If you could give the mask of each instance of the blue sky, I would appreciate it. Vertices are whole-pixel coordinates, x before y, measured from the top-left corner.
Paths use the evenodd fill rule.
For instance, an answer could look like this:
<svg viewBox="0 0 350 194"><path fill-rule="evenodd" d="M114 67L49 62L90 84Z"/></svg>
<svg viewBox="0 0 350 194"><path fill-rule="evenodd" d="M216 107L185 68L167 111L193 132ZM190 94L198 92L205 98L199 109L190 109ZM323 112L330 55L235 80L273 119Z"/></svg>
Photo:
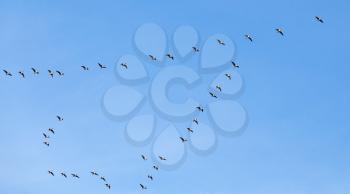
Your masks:
<svg viewBox="0 0 350 194"><path fill-rule="evenodd" d="M41 70L42 74L36 77L28 76L24 81L17 76L10 78L0 75L0 124L0 193L14 194L25 193L31 194L52 193L136 193L140 192L138 184L145 181L151 189L147 193L236 194L324 194L333 193L344 194L350 192L349 146L350 129L348 119L350 105L348 53L346 47L350 42L348 24L350 3L345 0L326 1L278 0L229 1L225 0L193 2L185 1L149 1L62 1L58 2L40 1L0 1L0 69L10 69L13 73L24 69L29 75L29 68L33 66ZM244 91L237 100L245 107L249 116L249 123L244 133L236 138L219 136L216 150L205 156L188 153L185 162L174 171L161 170L154 175L156 180L151 184L144 177L151 172L151 161L144 162L140 160L140 154L149 152L150 146L134 147L124 137L123 123L110 120L101 109L101 100L105 91L117 83L112 67L121 55L135 52L133 38L136 28L147 22L157 23L165 30L169 37L178 26L185 24L191 25L199 32L201 43L212 34L224 33L234 41L237 49L236 60L241 66L239 73L244 79ZM82 176L81 180L65 179L58 177L50 177L47 173L48 168L57 171L76 172ZM54 127L57 131L49 149L43 147L41 133L49 127ZM112 185L112 191L106 190L101 182L87 173L94 169L105 175ZM50 79L43 75L46 69L63 69L66 75L62 78ZM110 68L104 71L96 69L96 62L107 64ZM278 27L284 28L286 36L282 38L273 30ZM90 72L81 72L80 64L86 64L92 68ZM315 14L324 17L325 24L319 24L314 19ZM254 42L250 43L242 36L247 33L253 34ZM58 123L55 117L58 113L66 117L64 122Z"/></svg>

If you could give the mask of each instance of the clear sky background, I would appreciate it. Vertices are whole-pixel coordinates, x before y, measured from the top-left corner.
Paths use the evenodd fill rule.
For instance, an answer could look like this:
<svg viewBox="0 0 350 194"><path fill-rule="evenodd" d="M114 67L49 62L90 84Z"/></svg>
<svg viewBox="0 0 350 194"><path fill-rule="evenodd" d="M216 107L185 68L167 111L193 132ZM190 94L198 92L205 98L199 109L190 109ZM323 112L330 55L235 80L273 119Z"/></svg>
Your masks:
<svg viewBox="0 0 350 194"><path fill-rule="evenodd" d="M264 0L168 1L17 1L0 1L0 69L10 69L14 75L19 70L25 70L29 75L29 68L33 66L46 73L46 68L65 70L65 77L51 80L43 74L37 77L29 76L24 81L17 76L12 78L0 75L0 193L15 194L73 193L78 194L114 193L131 194L140 192L138 184L144 181L152 163L140 161L140 154L148 151L149 147L134 147L125 140L121 125L107 118L101 109L101 99L105 91L117 82L112 70L98 71L95 63L102 62L111 67L122 54L134 52L133 35L138 26L146 22L158 22L170 35L179 25L190 24L198 30L202 41L211 34L222 32L235 41L237 48L236 61L241 65L240 72L245 81L245 90L238 100L246 108L249 115L249 124L244 134L237 138L219 137L216 151L206 156L200 156L190 153L181 167L173 171L160 170L155 176L157 180L147 185L151 188L147 193L175 194L179 193L198 194L346 194L350 192L350 142L349 110L350 106L348 46L350 42L349 34L350 4L349 0ZM78 173L82 178L78 180L49 177L47 169ZM57 132L48 150L42 143L42 132L49 127L57 128ZM93 168L107 177L113 189L108 191L100 181L88 174ZM282 38L273 30L277 27L282 27L287 35ZM88 64L93 71L84 73L79 69L81 64ZM320 15L326 20L324 24L316 23L314 15ZM256 39L251 43L242 36L248 32ZM58 114L64 115L65 121L59 124L54 117Z"/></svg>

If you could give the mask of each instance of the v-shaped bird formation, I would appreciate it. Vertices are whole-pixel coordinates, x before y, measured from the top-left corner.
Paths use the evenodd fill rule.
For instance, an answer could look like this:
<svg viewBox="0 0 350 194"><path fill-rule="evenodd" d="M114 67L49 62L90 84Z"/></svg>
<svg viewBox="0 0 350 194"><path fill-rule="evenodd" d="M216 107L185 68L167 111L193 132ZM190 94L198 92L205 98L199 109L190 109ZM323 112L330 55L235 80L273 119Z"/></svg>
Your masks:
<svg viewBox="0 0 350 194"><path fill-rule="evenodd" d="M47 77L51 78L60 77L64 77L65 75L64 71L55 69L56 70L48 69L42 71L34 67L30 67L28 74L25 70L19 70L17 75L23 80L29 76L39 76L45 74L43 72L47 72ZM44 146L48 147L52 146L51 141L56 135L56 129L52 128L49 128L42 133ZM52 170L48 170L47 172L51 177L60 176L64 178L69 178L78 179L83 178L78 174L74 172L69 173L63 172L56 172ZM225 90L225 85L222 83L218 83L215 88L208 91L208 95L210 99L215 99L219 98L221 92ZM95 171L90 171L91 176L95 177L103 183L105 188L109 190L113 187L111 185L106 178ZM187 127L185 130L189 133L195 133L196 131L195 126L200 124L200 120L194 117L191 122L195 124L194 127ZM284 29L278 27L274 29L275 33L280 36L285 37L286 34ZM252 43L256 40L254 36L250 34L245 34L244 37L246 40ZM119 64L121 68L125 71L129 70L130 66L127 62L123 62ZM13 77L17 74L13 74L10 70L6 69L2 69L5 76L8 77ZM150 173L145 176L148 181L155 181L157 177ZM227 46L224 40L216 39L217 46L223 47ZM150 188L145 183L139 183L139 189L144 191ZM96 69L102 70L107 69L106 65L101 63L97 63ZM172 53L167 53L165 56L167 59L172 61L176 59ZM193 108L200 113L202 113L205 111L204 107L201 105ZM90 71L91 69L86 65L80 65L80 71ZM232 68L237 69L241 66L235 61L231 61ZM166 161L169 159L164 155L160 155L156 157L161 161ZM180 142L184 143L188 142L188 138L181 136L178 137ZM323 23L325 22L324 19L319 16L315 16L316 22ZM201 52L198 46L194 46L190 49L195 53ZM152 54L148 55L149 60L154 61L159 60ZM64 122L63 116L59 115L56 116L57 122ZM228 73L224 73L225 79L230 80L232 79L232 75ZM154 164L152 166L154 172L158 171L160 168L158 165ZM140 158L144 161L148 161L148 157L143 153Z"/></svg>

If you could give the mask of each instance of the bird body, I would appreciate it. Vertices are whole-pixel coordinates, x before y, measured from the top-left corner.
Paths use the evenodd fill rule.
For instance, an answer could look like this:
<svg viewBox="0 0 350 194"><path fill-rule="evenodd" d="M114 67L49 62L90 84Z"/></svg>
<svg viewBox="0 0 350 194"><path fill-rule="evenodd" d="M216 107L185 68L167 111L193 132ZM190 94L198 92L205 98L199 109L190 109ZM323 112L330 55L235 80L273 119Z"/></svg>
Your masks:
<svg viewBox="0 0 350 194"><path fill-rule="evenodd" d="M63 76L65 74L63 72L56 70L56 72L59 76Z"/></svg>
<svg viewBox="0 0 350 194"><path fill-rule="evenodd" d="M12 75L9 71L5 70L2 71L6 74L5 75L9 76L13 76Z"/></svg>
<svg viewBox="0 0 350 194"><path fill-rule="evenodd" d="M102 63L98 63L98 66L102 69L108 68L106 66L101 64Z"/></svg>
<svg viewBox="0 0 350 194"><path fill-rule="evenodd" d="M111 185L107 183L104 185L109 189L111 189Z"/></svg>
<svg viewBox="0 0 350 194"><path fill-rule="evenodd" d="M218 90L221 92L222 90L221 86L217 85L216 88Z"/></svg>
<svg viewBox="0 0 350 194"><path fill-rule="evenodd" d="M234 68L239 68L240 67L239 64L238 64L233 61L231 61L231 65L232 64Z"/></svg>
<svg viewBox="0 0 350 194"><path fill-rule="evenodd" d="M204 112L204 109L202 107L198 106L197 105L196 109L201 112Z"/></svg>
<svg viewBox="0 0 350 194"><path fill-rule="evenodd" d="M159 170L159 167L154 165L153 167L155 170Z"/></svg>
<svg viewBox="0 0 350 194"><path fill-rule="evenodd" d="M32 71L34 75L38 75L39 73L35 68L31 68Z"/></svg>
<svg viewBox="0 0 350 194"><path fill-rule="evenodd" d="M184 143L187 141L188 141L188 140L182 137L179 137L183 144Z"/></svg>
<svg viewBox="0 0 350 194"><path fill-rule="evenodd" d="M195 47L192 47L193 51L195 52L199 52L199 48Z"/></svg>
<svg viewBox="0 0 350 194"><path fill-rule="evenodd" d="M162 156L158 156L160 160L165 161L166 159L166 158Z"/></svg>
<svg viewBox="0 0 350 194"><path fill-rule="evenodd" d="M82 65L81 68L83 68L84 71L86 71L90 69L86 66Z"/></svg>
<svg viewBox="0 0 350 194"><path fill-rule="evenodd" d="M46 141L42 142L47 146L49 147L50 144L48 144L50 143Z"/></svg>
<svg viewBox="0 0 350 194"><path fill-rule="evenodd" d="M141 155L141 156L143 160L147 160L147 157L145 155Z"/></svg>
<svg viewBox="0 0 350 194"><path fill-rule="evenodd" d="M214 93L210 92L209 91L210 96L214 98L218 98Z"/></svg>
<svg viewBox="0 0 350 194"><path fill-rule="evenodd" d="M192 128L188 127L187 126L187 130L192 133L193 133L193 132Z"/></svg>
<svg viewBox="0 0 350 194"><path fill-rule="evenodd" d="M324 20L319 16L315 16L316 20L320 22L320 23L324 23Z"/></svg>
<svg viewBox="0 0 350 194"><path fill-rule="evenodd" d="M250 35L246 34L245 37L247 39L251 42L253 42L253 39Z"/></svg>
<svg viewBox="0 0 350 194"><path fill-rule="evenodd" d="M280 28L276 28L276 30L275 28L276 32L283 36L284 36L284 33L282 29Z"/></svg>
<svg viewBox="0 0 350 194"><path fill-rule="evenodd" d="M57 120L61 122L62 120L63 122L63 117L57 115L56 118L59 119Z"/></svg>
<svg viewBox="0 0 350 194"><path fill-rule="evenodd" d="M225 75L230 81L232 79L231 75L227 73Z"/></svg>
<svg viewBox="0 0 350 194"><path fill-rule="evenodd" d="M150 59L154 61L156 61L157 60L155 56L151 55L149 55Z"/></svg>
<svg viewBox="0 0 350 194"><path fill-rule="evenodd" d="M25 78L25 74L21 71L17 72L23 77L21 78Z"/></svg>
<svg viewBox="0 0 350 194"><path fill-rule="evenodd" d="M193 122L197 124L198 126L199 123L197 119L195 119L197 118L193 119Z"/></svg>
<svg viewBox="0 0 350 194"><path fill-rule="evenodd" d="M169 53L166 55L169 59L174 60L174 56Z"/></svg>
<svg viewBox="0 0 350 194"><path fill-rule="evenodd" d="M128 69L128 65L125 63L121 63L120 65L126 69Z"/></svg>
<svg viewBox="0 0 350 194"><path fill-rule="evenodd" d="M146 190L148 188L142 184L140 184L140 186L142 190Z"/></svg>
<svg viewBox="0 0 350 194"><path fill-rule="evenodd" d="M62 176L66 178L67 178L67 175L65 173L61 173Z"/></svg>
<svg viewBox="0 0 350 194"><path fill-rule="evenodd" d="M53 172L49 170L48 173L53 176L55 176Z"/></svg>
<svg viewBox="0 0 350 194"><path fill-rule="evenodd" d="M153 176L149 175L147 177L151 180L153 181Z"/></svg>
<svg viewBox="0 0 350 194"><path fill-rule="evenodd" d="M224 47L225 44L222 40L218 39L217 40L218 44L223 45Z"/></svg>
<svg viewBox="0 0 350 194"><path fill-rule="evenodd" d="M77 174L73 173L72 174L71 173L72 177L80 179L78 178L80 178Z"/></svg>

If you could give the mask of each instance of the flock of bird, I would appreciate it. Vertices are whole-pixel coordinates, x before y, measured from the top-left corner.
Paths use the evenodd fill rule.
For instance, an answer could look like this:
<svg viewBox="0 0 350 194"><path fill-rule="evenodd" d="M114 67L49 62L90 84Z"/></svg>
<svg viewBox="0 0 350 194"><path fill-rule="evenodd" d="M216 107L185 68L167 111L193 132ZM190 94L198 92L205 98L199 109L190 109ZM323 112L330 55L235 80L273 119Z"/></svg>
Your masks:
<svg viewBox="0 0 350 194"><path fill-rule="evenodd" d="M44 140L43 142L45 146L50 147L50 142L51 136L55 136L55 130L52 128L48 128L47 132L43 132ZM104 176L100 176L97 172L91 170L90 174L97 177L104 182L106 188L111 190L111 185L109 184ZM60 77L60 76L64 76L64 72L59 70L47 70L48 76L52 78L56 75ZM210 97L214 98L218 98L217 92L222 92L223 88L220 84L215 86L216 91L209 91ZM282 36L286 35L285 34L284 30L280 28L276 28L275 31ZM251 42L255 41L252 36L248 34L245 34L244 37ZM14 75L9 71L9 70L3 69L4 74L10 77ZM33 75L39 75L39 71L35 68L32 67L31 70ZM223 46L227 45L223 40L217 39L218 45ZM149 188L143 183L138 184L142 190L146 190ZM99 69L105 69L108 67L100 63L96 63ZM128 69L128 64L125 62L121 62L120 66L125 69ZM89 71L89 67L85 65L80 65L81 69L84 71ZM167 53L166 56L169 60L174 60L174 56L170 53ZM23 78L26 78L26 74L22 71L18 71L18 75ZM189 140L184 137L180 136L179 139L183 144ZM232 60L231 64L233 68L239 68L240 66ZM200 112L204 112L204 108L201 106L196 106L196 110ZM80 179L79 175L75 173L70 173L72 178ZM321 23L324 23L324 20L319 16L315 16L316 20ZM151 61L157 61L157 58L153 55L150 54L149 57ZM232 80L232 74L227 73L223 75L225 75L228 80ZM198 118L194 118L191 122L197 125L199 124ZM199 48L195 46L192 47L193 52L200 52ZM164 156L157 156L161 161L165 161L168 159ZM54 170L48 170L48 175L55 176ZM150 174L148 174L147 177L150 181L154 181L154 177ZM58 122L63 122L63 117L56 115ZM190 127L187 127L187 131L190 133L194 133L194 129ZM65 178L68 178L68 175L64 172L60 172L60 175ZM147 156L142 153L141 157L144 161L148 160ZM157 171L159 170L159 166L153 164L153 169Z"/></svg>
<svg viewBox="0 0 350 194"><path fill-rule="evenodd" d="M93 176L99 177L104 183L106 188L111 189L111 184L109 184L104 176L100 176L97 172L93 171L92 171L89 173ZM50 146L50 144L48 140L51 138L47 133L43 132L44 139L43 143L48 147ZM76 173L70 173L71 177L73 178L80 179L80 176ZM56 117L58 121L59 122L63 122L63 120L64 120L62 116L57 115ZM53 135L55 135L55 130L53 128L49 128L48 131L50 133ZM55 176L55 174L53 170L47 170L48 174L52 176ZM68 177L67 173L63 172L60 172L60 175L65 178L69 178Z"/></svg>

